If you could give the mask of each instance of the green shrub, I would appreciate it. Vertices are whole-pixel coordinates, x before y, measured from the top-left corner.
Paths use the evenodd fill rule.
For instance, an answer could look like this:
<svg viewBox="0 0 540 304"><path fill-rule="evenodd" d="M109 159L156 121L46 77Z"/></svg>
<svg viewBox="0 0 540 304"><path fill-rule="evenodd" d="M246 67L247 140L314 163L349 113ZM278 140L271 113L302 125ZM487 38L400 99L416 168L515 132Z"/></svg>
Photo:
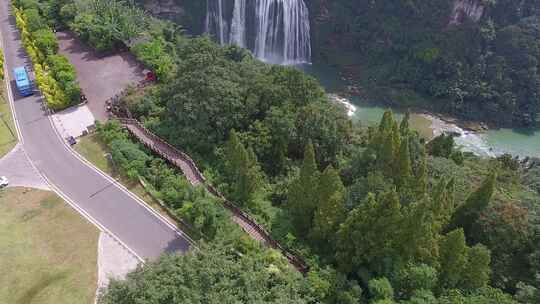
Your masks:
<svg viewBox="0 0 540 304"><path fill-rule="evenodd" d="M32 33L37 31L41 29L45 29L47 28L47 24L44 19L40 16L39 11L36 9L32 8L30 9L24 10L24 14L26 21L28 31Z"/></svg>
<svg viewBox="0 0 540 304"><path fill-rule="evenodd" d="M73 81L64 84L64 91L67 99L71 102L76 102L80 100L81 98L81 89L77 82Z"/></svg>
<svg viewBox="0 0 540 304"><path fill-rule="evenodd" d="M168 53L170 53L167 49L167 42L163 38L159 37L146 42L139 43L133 46L131 49L137 57L140 60L153 70L156 74L158 78L162 80L168 78L174 70L175 66L173 57Z"/></svg>
<svg viewBox="0 0 540 304"><path fill-rule="evenodd" d="M214 239L218 231L219 227L223 226L223 222L229 220L229 216L215 198L211 196L205 190L201 188L196 193L194 201L186 201L183 206L178 212L179 215L186 220L196 229L201 232L210 240Z"/></svg>
<svg viewBox="0 0 540 304"><path fill-rule="evenodd" d="M18 0L13 2L19 7L26 10L29 9L34 9L38 10L39 8L39 2L36 0Z"/></svg>
<svg viewBox="0 0 540 304"><path fill-rule="evenodd" d="M34 38L36 47L47 56L56 54L58 51L58 43L57 39L55 35L51 30L47 28L42 29L38 30L32 34Z"/></svg>
<svg viewBox="0 0 540 304"><path fill-rule="evenodd" d="M4 78L4 62L3 51L4 50L0 49L0 80L3 80Z"/></svg>

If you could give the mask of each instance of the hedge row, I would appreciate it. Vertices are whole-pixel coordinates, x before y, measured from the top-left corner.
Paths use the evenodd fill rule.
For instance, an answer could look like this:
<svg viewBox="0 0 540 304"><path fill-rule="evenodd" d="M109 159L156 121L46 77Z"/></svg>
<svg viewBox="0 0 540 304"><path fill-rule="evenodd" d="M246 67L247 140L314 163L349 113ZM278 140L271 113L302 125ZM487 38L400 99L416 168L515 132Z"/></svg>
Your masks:
<svg viewBox="0 0 540 304"><path fill-rule="evenodd" d="M76 75L75 68L69 62L65 56L57 54L58 48L58 42L54 33L48 26L37 9L33 8L25 9L14 4L13 9L16 19L17 26L20 30L23 44L32 61L34 67L36 82L41 91L45 97L48 107L56 111L61 110L75 104L79 103L81 98L81 91L76 79Z"/></svg>
<svg viewBox="0 0 540 304"><path fill-rule="evenodd" d="M0 80L3 80L4 78L4 59L2 50L0 48Z"/></svg>

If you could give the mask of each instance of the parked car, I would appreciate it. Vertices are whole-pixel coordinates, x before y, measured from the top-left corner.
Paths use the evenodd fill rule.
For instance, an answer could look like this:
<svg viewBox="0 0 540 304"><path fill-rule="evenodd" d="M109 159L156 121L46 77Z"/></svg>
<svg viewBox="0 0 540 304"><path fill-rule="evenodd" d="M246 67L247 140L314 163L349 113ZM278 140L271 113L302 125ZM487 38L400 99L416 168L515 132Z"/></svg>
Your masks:
<svg viewBox="0 0 540 304"><path fill-rule="evenodd" d="M0 188L3 188L8 186L9 185L9 181L8 181L7 177L3 176L0 176Z"/></svg>

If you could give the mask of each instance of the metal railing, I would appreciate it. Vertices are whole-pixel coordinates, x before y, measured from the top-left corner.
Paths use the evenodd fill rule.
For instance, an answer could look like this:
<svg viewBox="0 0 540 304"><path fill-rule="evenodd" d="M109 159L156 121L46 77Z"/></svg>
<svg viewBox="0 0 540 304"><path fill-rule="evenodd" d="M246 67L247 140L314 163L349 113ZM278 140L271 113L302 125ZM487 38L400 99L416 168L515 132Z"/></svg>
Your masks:
<svg viewBox="0 0 540 304"><path fill-rule="evenodd" d="M179 167L175 159L179 159L189 166L195 179L189 181L193 184L199 183L204 185L209 192L222 200L225 207L236 216L244 221L263 238L266 244L270 247L281 251L282 253L294 267L304 274L308 272L309 268L305 261L293 253L271 237L270 233L261 225L257 223L255 219L232 202L226 199L226 197L213 186L206 181L206 179L190 156L181 151L150 131L145 127L136 119L117 116L118 121L124 125L129 125L134 126L153 142L147 142L137 134L128 128L129 132L149 148L172 164ZM175 155L172 157L167 153L160 149L156 143L166 147ZM184 173L189 180L189 175L185 172Z"/></svg>

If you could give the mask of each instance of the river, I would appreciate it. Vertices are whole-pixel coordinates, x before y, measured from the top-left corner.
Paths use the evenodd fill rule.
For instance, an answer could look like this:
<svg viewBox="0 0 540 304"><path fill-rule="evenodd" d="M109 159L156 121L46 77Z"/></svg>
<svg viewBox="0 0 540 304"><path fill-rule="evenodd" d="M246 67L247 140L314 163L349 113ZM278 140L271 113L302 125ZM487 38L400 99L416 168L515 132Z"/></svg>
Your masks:
<svg viewBox="0 0 540 304"><path fill-rule="evenodd" d="M411 116L411 127L419 132L423 137L429 137L438 135L442 132L448 131L457 132L461 134L460 136L455 138L457 144L461 146L463 151L469 151L481 156L494 156L506 153L522 157L530 156L535 157L540 157L540 129L535 130L531 129L526 130L520 129L493 129L483 132L478 132L466 131L454 124L445 122L434 115L423 114L414 112ZM367 103L363 101L358 97L354 96L348 99L339 99L343 102L350 103L346 106L352 119L366 125L370 125L378 123L386 107L376 106ZM332 67L314 64L310 65L301 65L297 67L318 79L325 88L328 93L337 93L343 90L346 82L340 78L338 70ZM399 110L393 109L399 118L402 114Z"/></svg>

